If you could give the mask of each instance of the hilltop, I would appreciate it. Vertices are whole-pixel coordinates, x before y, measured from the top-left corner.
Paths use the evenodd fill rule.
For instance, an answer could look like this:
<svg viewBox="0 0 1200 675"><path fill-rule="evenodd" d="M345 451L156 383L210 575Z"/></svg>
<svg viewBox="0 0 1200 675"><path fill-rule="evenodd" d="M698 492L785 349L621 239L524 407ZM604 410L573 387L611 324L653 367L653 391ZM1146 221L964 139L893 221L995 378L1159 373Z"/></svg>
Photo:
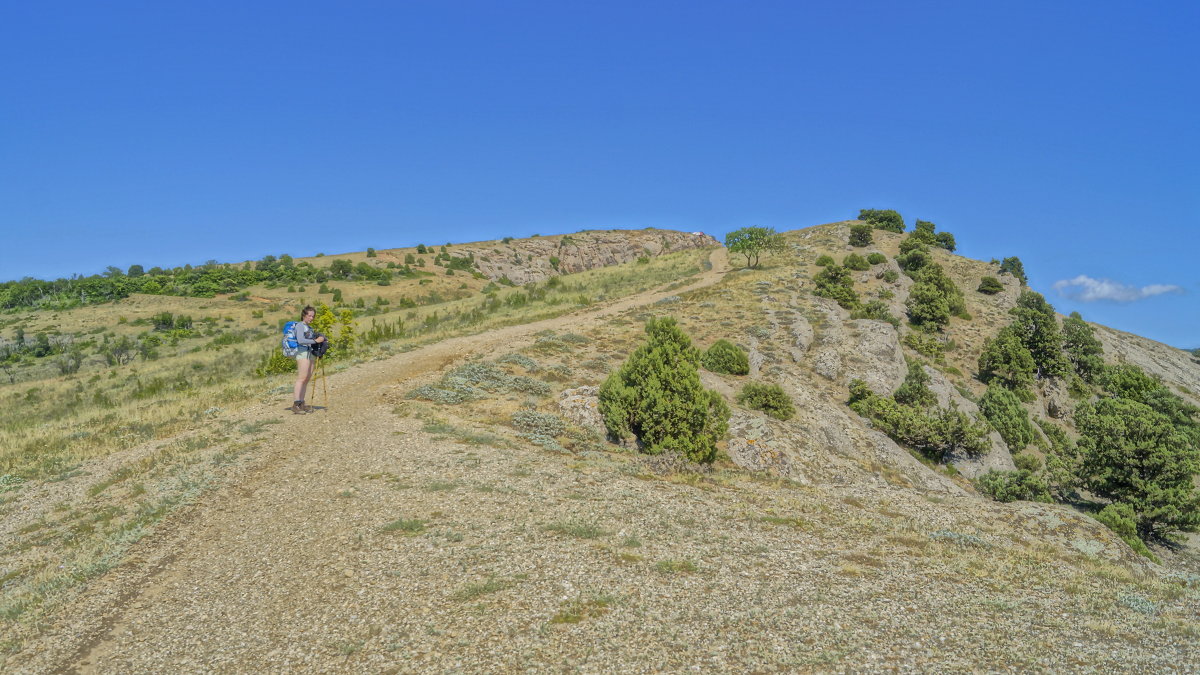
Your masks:
<svg viewBox="0 0 1200 675"><path fill-rule="evenodd" d="M1037 458L1036 476L1054 484L1048 467L1080 433L1073 413L1092 398L1067 376L1038 379L1021 406L1038 430L1020 453L992 430L977 454L953 449L940 458L896 442L884 426L848 406L858 380L876 397L890 397L919 370L938 410L958 410L977 421L988 388L978 377L980 354L1008 323L1027 289L998 263L968 260L936 246L927 252L961 292L963 307L935 332L905 322L915 281L898 264L907 235L875 229L870 245L852 246L852 220L784 233L784 248L749 270L708 240L680 233L623 233L573 245L557 237L452 246L475 272L394 281L376 325L396 328L372 343L359 328L361 355L334 362L318 414L286 417L289 376L248 374L275 338L273 320L301 303L281 288L249 287L247 298L165 299L193 304L165 310L161 296L132 296L113 304L19 314L28 335L51 326L120 327L140 342L151 326L136 321L166 311L213 316L247 338L207 350L221 335L179 336L173 353L112 366L87 361L79 372L9 385L3 390L8 444L3 497L8 668L37 671L151 672L172 669L387 671L464 670L816 670L864 669L1109 671L1195 669L1199 634L1200 580L1194 545L1152 546L1153 561L1089 515L1087 503L994 502L976 482L990 470L1015 471ZM643 325L653 316L670 316L699 349L727 339L747 353L747 374L700 373L733 411L712 468L665 455L647 456L606 439L596 389L645 339ZM1136 364L1185 402L1199 403L1200 367L1187 352L1093 325L1108 364ZM777 384L795 404L795 418L784 421L738 404L738 390L753 381ZM883 258L845 276L858 304L816 294L847 255ZM424 279L439 282L440 301L398 310L399 297L414 298ZM341 290L349 309L381 287L352 279ZM403 263L410 251L381 252L350 263ZM1001 287L989 294L975 291L987 276Z"/></svg>

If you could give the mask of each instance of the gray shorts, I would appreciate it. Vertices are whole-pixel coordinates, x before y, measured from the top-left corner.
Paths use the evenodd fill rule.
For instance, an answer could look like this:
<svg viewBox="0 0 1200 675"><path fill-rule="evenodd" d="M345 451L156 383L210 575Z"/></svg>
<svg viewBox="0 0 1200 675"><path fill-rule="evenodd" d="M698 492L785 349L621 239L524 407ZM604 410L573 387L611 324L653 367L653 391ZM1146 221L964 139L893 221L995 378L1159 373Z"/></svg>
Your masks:
<svg viewBox="0 0 1200 675"><path fill-rule="evenodd" d="M306 347L302 346L298 348L296 356L296 360L312 360L312 352Z"/></svg>

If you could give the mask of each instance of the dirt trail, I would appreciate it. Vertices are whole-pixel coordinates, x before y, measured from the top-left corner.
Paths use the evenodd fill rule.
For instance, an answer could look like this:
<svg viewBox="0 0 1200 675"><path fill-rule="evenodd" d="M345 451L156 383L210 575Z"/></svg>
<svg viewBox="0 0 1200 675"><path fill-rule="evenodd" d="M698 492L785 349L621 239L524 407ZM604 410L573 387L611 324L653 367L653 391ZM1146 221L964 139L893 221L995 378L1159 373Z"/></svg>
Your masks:
<svg viewBox="0 0 1200 675"><path fill-rule="evenodd" d="M390 622L413 612L409 600L380 578L390 573L394 582L406 577L401 558L379 564L389 572L364 564L362 557L391 554L422 540L391 535L374 547L380 525L402 516L452 520L476 498L445 491L396 490L396 484L448 476L462 451L449 442L435 448L417 421L396 416L384 393L405 391L437 377L443 369L469 356L487 356L511 351L531 343L539 330L585 330L620 312L719 281L730 268L725 249L717 249L709 256L713 265L682 289L649 291L600 307L546 320L447 340L328 376L329 407L307 416L288 416L250 472L237 483L208 496L136 546L128 562L93 584L60 615L60 622L30 650L36 654L19 668L86 673L101 672L356 670L346 659ZM493 459L494 472L475 475L476 484L502 487L512 462L537 462L537 449ZM240 414L248 421L282 416L285 401L252 406ZM358 493L367 475L382 477L369 482L373 494Z"/></svg>

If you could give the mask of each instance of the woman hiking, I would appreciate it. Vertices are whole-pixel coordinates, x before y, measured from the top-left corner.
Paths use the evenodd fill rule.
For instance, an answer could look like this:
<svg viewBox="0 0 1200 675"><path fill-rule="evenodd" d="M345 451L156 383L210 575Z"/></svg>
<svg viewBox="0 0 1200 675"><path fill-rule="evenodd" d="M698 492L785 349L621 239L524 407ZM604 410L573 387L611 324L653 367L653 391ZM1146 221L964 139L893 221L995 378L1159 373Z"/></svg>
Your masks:
<svg viewBox="0 0 1200 675"><path fill-rule="evenodd" d="M291 410L296 414L304 414L312 411L311 406L306 405L304 400L305 392L313 373L316 361L311 351L311 345L325 341L325 337L314 332L309 325L315 316L315 309L311 306L307 306L302 310L300 321L293 325L297 347L296 359L298 375L294 389L294 402Z"/></svg>

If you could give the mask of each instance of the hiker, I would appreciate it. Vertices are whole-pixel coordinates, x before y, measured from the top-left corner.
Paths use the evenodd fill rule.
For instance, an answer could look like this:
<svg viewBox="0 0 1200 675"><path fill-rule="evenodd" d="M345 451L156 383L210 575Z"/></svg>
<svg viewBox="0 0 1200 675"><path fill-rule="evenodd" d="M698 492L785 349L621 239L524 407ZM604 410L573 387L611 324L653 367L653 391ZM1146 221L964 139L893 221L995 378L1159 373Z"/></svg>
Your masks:
<svg viewBox="0 0 1200 675"><path fill-rule="evenodd" d="M298 376L294 388L294 402L291 409L293 413L300 414L311 412L312 408L305 404L304 398L306 389L313 373L316 361L311 351L311 345L325 341L325 337L314 332L309 325L315 316L315 309L311 306L307 306L302 310L300 321L293 324L294 340L296 347L295 359L296 359Z"/></svg>

